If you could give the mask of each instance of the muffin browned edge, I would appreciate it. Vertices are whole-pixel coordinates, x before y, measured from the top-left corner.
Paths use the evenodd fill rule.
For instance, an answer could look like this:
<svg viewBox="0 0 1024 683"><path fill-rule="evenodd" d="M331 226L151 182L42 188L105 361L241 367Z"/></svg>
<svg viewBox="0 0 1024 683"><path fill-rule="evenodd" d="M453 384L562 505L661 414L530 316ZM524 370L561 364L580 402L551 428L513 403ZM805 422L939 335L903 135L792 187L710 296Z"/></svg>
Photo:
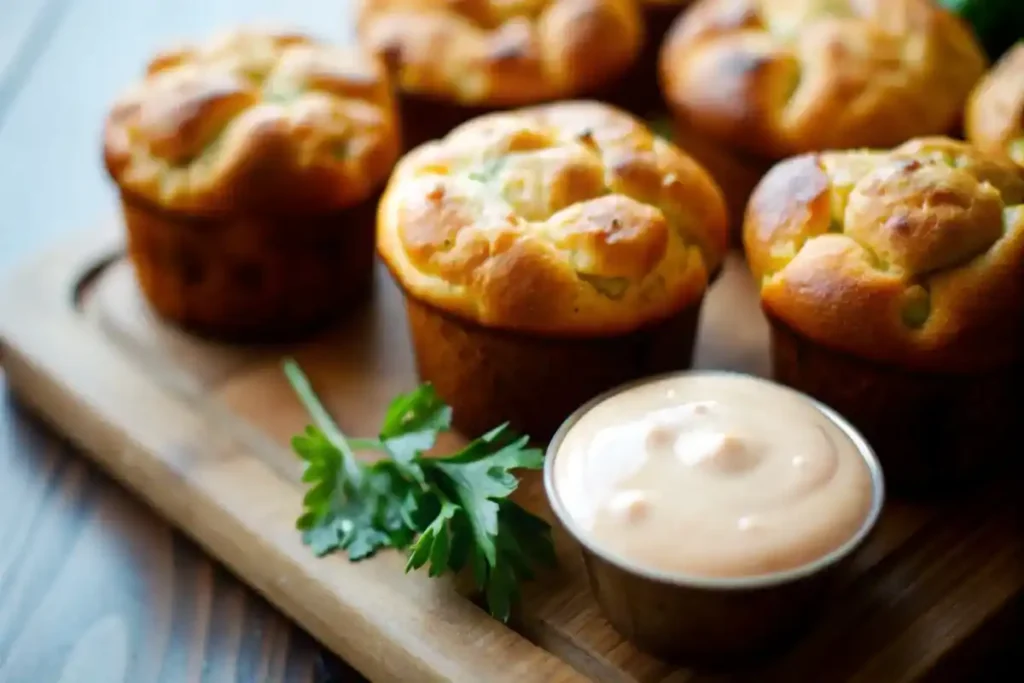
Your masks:
<svg viewBox="0 0 1024 683"><path fill-rule="evenodd" d="M834 350L806 338L766 311L770 327L770 351L774 379L807 394L836 410L860 431L875 450L885 472L887 485L897 494L928 497L968 491L1015 464L1013 429L1024 367L1019 362L1008 367L974 373L945 373L912 371Z"/></svg>
<svg viewBox="0 0 1024 683"><path fill-rule="evenodd" d="M480 434L506 421L538 443L547 442L567 416L592 397L618 385L649 374L685 369L691 366L703 297L670 317L627 333L602 337L550 337L489 328L457 317L405 293L405 302L417 371L421 379L432 383L441 397L453 408L453 424L465 434Z"/></svg>
<svg viewBox="0 0 1024 683"><path fill-rule="evenodd" d="M296 340L330 323L338 316L366 300L371 289L375 259L374 226L380 190L355 205L336 210L313 213L242 211L197 215L165 210L123 189L120 198L127 239L127 253L141 291L151 307L162 319L201 336L236 342L278 342Z"/></svg>

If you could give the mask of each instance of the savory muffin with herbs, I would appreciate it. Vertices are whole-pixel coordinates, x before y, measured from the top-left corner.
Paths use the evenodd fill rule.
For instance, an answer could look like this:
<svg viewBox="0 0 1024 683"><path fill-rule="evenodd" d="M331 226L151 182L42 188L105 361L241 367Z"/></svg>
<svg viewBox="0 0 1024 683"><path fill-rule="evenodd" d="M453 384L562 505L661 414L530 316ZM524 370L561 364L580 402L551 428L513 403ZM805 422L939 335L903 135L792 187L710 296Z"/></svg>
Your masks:
<svg viewBox="0 0 1024 683"><path fill-rule="evenodd" d="M683 138L694 137L710 140L762 174L773 161L808 151L865 147L890 147L919 136L952 134L959 124L966 97L986 68L986 58L968 26L933 0L698 0L676 21L664 43L659 63L663 94ZM751 187L721 177L737 227ZM705 161L695 149L695 158Z"/></svg>
<svg viewBox="0 0 1024 683"><path fill-rule="evenodd" d="M562 420L587 399L622 382L656 371L683 368L690 364L700 308L707 288L720 268L726 248L726 214L720 191L702 168L674 146L653 135L638 119L609 105L592 101L572 101L486 115L461 125L444 138L414 149L398 163L380 203L377 238L379 253L404 292L418 371L453 408L456 426L473 434L507 420L536 439L549 438Z"/></svg>
<svg viewBox="0 0 1024 683"><path fill-rule="evenodd" d="M213 336L249 340L291 337L325 321L365 294L373 278L375 201L401 149L396 112L387 72L373 57L355 50L322 45L303 35L237 30L200 45L161 52L149 64L143 77L114 103L105 122L104 153L106 168L120 191L130 258L145 296L161 316L184 327Z"/></svg>
<svg viewBox="0 0 1024 683"><path fill-rule="evenodd" d="M954 482L995 467L1000 457L1016 450L1009 446L1017 417L1024 344L1024 181L1010 162L988 156L964 142L936 137L914 139L890 151L844 151L799 155L775 165L752 194L745 220L744 239L748 262L760 286L761 304L772 326L772 359L776 378L823 401L851 420L876 448L890 482L901 489Z"/></svg>
<svg viewBox="0 0 1024 683"><path fill-rule="evenodd" d="M635 0L472 0L464 3L447 0L360 0L357 29L361 43L388 63L401 95L402 116L407 147L445 135L454 125L491 110L503 109L574 97L597 97L603 99L619 91L622 78L642 48L643 25Z"/></svg>
<svg viewBox="0 0 1024 683"><path fill-rule="evenodd" d="M1011 160L1020 168L1024 169L1024 39L1000 58L989 73L983 77L970 96L965 113L965 134L970 142L987 153Z"/></svg>

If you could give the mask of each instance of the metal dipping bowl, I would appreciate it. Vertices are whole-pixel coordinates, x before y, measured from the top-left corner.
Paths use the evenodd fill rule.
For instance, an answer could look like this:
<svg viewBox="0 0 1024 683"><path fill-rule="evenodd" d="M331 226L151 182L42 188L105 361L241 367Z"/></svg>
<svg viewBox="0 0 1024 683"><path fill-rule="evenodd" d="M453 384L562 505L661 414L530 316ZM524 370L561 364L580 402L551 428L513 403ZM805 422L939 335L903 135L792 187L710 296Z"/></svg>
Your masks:
<svg viewBox="0 0 1024 683"><path fill-rule="evenodd" d="M826 606L825 592L837 571L863 544L874 529L883 507L884 483L881 467L868 442L844 419L829 408L799 392L766 379L724 371L686 371L654 376L618 387L587 402L565 421L548 445L543 479L549 504L563 527L579 543L593 594L611 625L639 648L664 659L716 664L757 656L785 643L813 621L814 612ZM817 409L852 441L868 468L873 492L871 508L857 532L838 548L811 563L785 571L745 577L713 578L672 573L638 565L597 545L566 511L555 483L555 465L563 439L581 417L597 405L625 390L667 378L731 376L767 383L779 391L797 395Z"/></svg>

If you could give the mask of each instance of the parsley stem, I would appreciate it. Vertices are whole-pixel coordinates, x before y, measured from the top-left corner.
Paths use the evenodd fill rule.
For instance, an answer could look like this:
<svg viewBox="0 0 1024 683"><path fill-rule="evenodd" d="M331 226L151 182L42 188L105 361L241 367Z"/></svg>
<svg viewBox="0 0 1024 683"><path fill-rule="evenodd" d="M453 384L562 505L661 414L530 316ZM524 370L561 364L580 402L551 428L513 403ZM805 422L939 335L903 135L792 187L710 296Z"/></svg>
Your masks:
<svg viewBox="0 0 1024 683"><path fill-rule="evenodd" d="M283 370L298 398L317 426L331 445L338 449L342 456L342 466L348 479L355 485L361 484L362 472L359 467L349 442L326 410L314 391L308 378L294 359L286 358L283 363Z"/></svg>
<svg viewBox="0 0 1024 683"><path fill-rule="evenodd" d="M354 438L349 438L348 441L349 445L353 451L364 450L368 450L381 451L385 449L384 445L380 439Z"/></svg>

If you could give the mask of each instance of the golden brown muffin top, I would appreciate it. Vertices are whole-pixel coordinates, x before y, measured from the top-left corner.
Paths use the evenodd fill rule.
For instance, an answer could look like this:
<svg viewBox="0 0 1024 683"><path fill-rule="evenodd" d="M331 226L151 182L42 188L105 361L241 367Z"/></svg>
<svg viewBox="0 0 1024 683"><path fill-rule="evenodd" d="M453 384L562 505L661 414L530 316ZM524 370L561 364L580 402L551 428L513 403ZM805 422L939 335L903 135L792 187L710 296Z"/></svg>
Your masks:
<svg viewBox="0 0 1024 683"><path fill-rule="evenodd" d="M818 343L863 357L922 370L963 371L999 365L1024 353L1024 181L1012 164L986 155L964 142L941 137L914 139L890 151L850 151L801 155L776 164L752 194L744 223L744 243L752 272L761 283L761 300L766 312Z"/></svg>
<svg viewBox="0 0 1024 683"><path fill-rule="evenodd" d="M576 100L481 116L453 130L447 137L412 150L397 166L379 206L377 243L379 252L408 295L485 326L560 336L619 334L668 317L699 299L720 267L726 248L726 213L721 193L705 171L675 146L651 134L639 120L607 104Z"/></svg>
<svg viewBox="0 0 1024 683"><path fill-rule="evenodd" d="M770 159L813 150L892 146L916 136L951 134L958 122L969 91L984 72L987 60L967 26L932 0L699 0L675 22L661 52L660 76L666 99L677 115L735 147Z"/></svg>
<svg viewBox="0 0 1024 683"><path fill-rule="evenodd" d="M965 114L965 126L967 138L978 147L988 153L1012 160L1019 167L1024 168L1024 40L1005 53L989 73L982 78L969 98Z"/></svg>
<svg viewBox="0 0 1024 683"><path fill-rule="evenodd" d="M636 57L642 45L642 26L638 8L632 0L361 0L357 30L363 43L390 64L400 88L405 92L465 105L514 106L583 95L615 79L627 69Z"/></svg>
<svg viewBox="0 0 1024 683"><path fill-rule="evenodd" d="M360 50L322 45L298 33L243 31L226 33L205 44L161 52L149 62L144 78L116 100L106 120L104 153L107 168L120 187L165 209L199 213L217 212L245 207L287 211L316 211L343 208L365 199L382 184L398 156L400 144L392 93L384 66Z"/></svg>

